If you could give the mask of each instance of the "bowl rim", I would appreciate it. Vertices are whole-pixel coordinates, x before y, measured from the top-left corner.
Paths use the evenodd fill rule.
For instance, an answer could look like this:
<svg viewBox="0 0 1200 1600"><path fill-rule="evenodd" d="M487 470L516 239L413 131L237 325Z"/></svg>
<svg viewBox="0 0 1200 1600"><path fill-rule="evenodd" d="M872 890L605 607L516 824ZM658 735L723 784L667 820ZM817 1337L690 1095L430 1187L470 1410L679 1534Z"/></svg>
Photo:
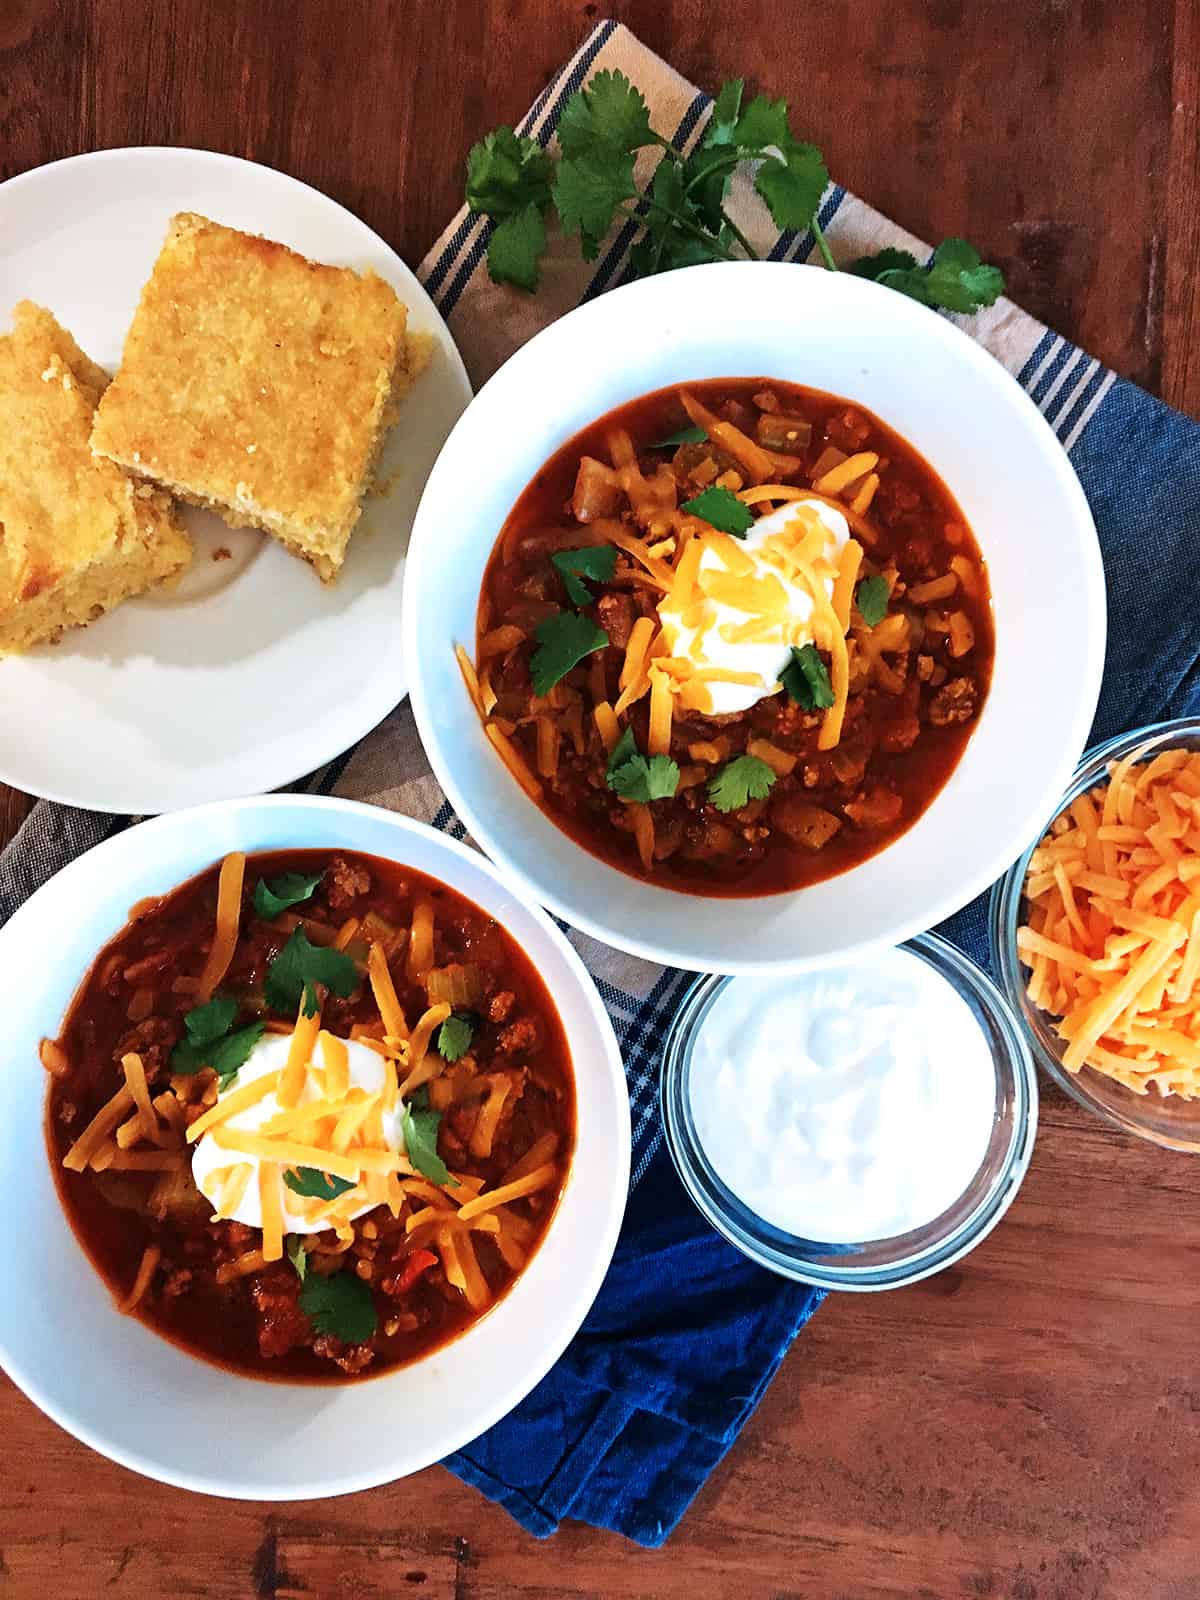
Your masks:
<svg viewBox="0 0 1200 1600"><path fill-rule="evenodd" d="M1028 1003L1016 939L1023 888L1031 856L1052 822L1082 793L1105 777L1109 761L1123 759L1144 745L1147 753L1184 735L1200 741L1200 715L1155 721L1101 741L1084 752L1062 797L1026 848L991 888L988 905L989 940L993 963L1005 997L1038 1066L1073 1102L1117 1129L1181 1154L1200 1155L1200 1132L1194 1141L1177 1139L1146 1126L1094 1097L1086 1088L1087 1077L1069 1072L1027 1018Z"/></svg>
<svg viewBox="0 0 1200 1600"><path fill-rule="evenodd" d="M107 1436L105 1428L78 1414L70 1401L61 1401L0 1333L0 1369L52 1421L99 1454L143 1476L196 1493L274 1503L329 1497L382 1486L433 1464L479 1437L521 1403L561 1358L593 1306L609 1268L627 1208L631 1151L628 1085L616 1033L597 986L577 952L548 915L500 867L480 851L405 813L342 797L300 794L267 794L212 802L163 814L102 840L45 880L0 929L0 944L27 907L87 859L127 851L132 834L142 841L214 818L278 809L364 819L394 827L398 835L415 835L491 880L497 891L514 899L551 942L575 982L595 1040L596 1065L612 1094L617 1127L604 1212L589 1216L589 1250L578 1254L586 1263L570 1310L553 1338L543 1343L534 1359L436 1447L437 1454L392 1473L369 1468L316 1476L297 1484L265 1485L231 1472L222 1476L161 1463ZM453 1339L415 1361L379 1374L363 1385L314 1384L266 1380L281 1396L308 1393L325 1401L347 1390L372 1389L418 1370L450 1348L463 1348L487 1321L490 1312ZM240 1381L264 1388L264 1382L244 1374L225 1372L232 1404ZM220 1366L175 1345L182 1359L219 1372ZM40 1156L46 1159L40 1116L35 1138ZM87 1271L103 1279L80 1244ZM546 1233L552 1234L562 1213L562 1199Z"/></svg>
<svg viewBox="0 0 1200 1600"><path fill-rule="evenodd" d="M676 1172L694 1204L714 1229L745 1256L769 1271L822 1289L864 1293L906 1287L947 1268L967 1255L997 1226L1016 1197L1029 1166L1037 1133L1039 1102L1036 1072L1024 1035L1000 991L980 967L942 936L926 931L899 946L919 956L957 988L965 988L995 1026L1004 1049L992 1053L997 1080L1007 1077L1013 1089L1014 1110L1002 1167L972 1212L945 1238L888 1266L838 1268L814 1264L801 1250L788 1251L751 1232L724 1207L722 1193L729 1193L713 1172L701 1169L702 1150L686 1129L683 1102L683 1077L690 1053L689 1028L731 978L724 975L701 975L688 989L673 1020L663 1048L660 1097L665 1138Z"/></svg>
<svg viewBox="0 0 1200 1600"><path fill-rule="evenodd" d="M452 548L430 509L456 440L502 385L510 384L562 336L563 325L586 326L612 315L612 302L628 306L633 297L649 300L671 293L666 275L632 282L577 306L533 335L481 386L451 432L425 486L414 520L402 610L410 701L422 745L437 780L472 837L544 907L579 931L639 958L692 971L714 971L718 964L712 955L641 934L612 916L572 902L569 886L530 874L509 849L506 829L494 827L482 794L477 804L456 777L448 737L443 743L419 646L422 566L427 548ZM1091 537L1080 540L1083 609L1088 619L1084 689L1072 714L1057 765L1041 786L1046 796L1060 788L1084 744L1099 699L1107 639L1106 579L1091 508L1065 450L1031 397L993 355L952 322L876 283L816 267L787 263L766 261L711 262L688 269L689 282L708 282L713 294L734 274L774 274L797 290L821 284L837 293L875 299L918 345L926 339L956 353L973 375L995 392L1047 448L1046 459L1073 509L1075 524ZM918 912L896 911L886 928L841 945L833 953L791 955L784 947L769 956L720 955L719 970L730 975L768 975L812 969L887 945L900 944L945 920L989 888L1011 859L1012 840L1001 846L982 849L974 869ZM631 877L594 855L550 821L572 850L602 863L616 879ZM660 891L695 902L698 912L724 904L725 897L692 896L659 885ZM805 889L753 897L764 904L787 903ZM463 715L475 720L475 711L464 698ZM524 796L524 806L541 810ZM463 719L454 724L460 738ZM496 776L504 770L496 757Z"/></svg>

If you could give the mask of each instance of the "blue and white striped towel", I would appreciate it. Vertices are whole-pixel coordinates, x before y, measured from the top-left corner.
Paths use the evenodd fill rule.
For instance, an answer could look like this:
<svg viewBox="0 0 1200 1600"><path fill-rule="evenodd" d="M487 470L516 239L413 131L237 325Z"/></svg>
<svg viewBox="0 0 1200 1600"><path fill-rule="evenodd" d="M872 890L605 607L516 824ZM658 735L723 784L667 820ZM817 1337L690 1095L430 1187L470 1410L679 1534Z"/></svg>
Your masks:
<svg viewBox="0 0 1200 1600"><path fill-rule="evenodd" d="M631 1202L612 1268L585 1327L550 1375L511 1415L446 1463L542 1537L568 1516L618 1531L646 1545L661 1544L738 1433L821 1295L754 1269L706 1228L680 1188L663 1147L657 1107L657 1071L665 1030L691 977L626 956L572 933L609 1007L622 1046L634 1114ZM974 318L956 319L1027 388L1068 450L1090 500L1103 548L1109 587L1109 665L1093 732L1099 739L1142 722L1195 709L1200 701L1200 666L1193 606L1200 589L1200 430L1004 300ZM581 263L576 247L556 240L543 264L543 288L534 298L490 284L483 262L490 224L463 211L450 225L419 271L449 324L477 386L544 323L627 278L633 224L616 230L595 264ZM549 144L566 97L597 70L619 68L642 88L656 128L687 148L702 132L711 102L615 23L600 23L531 109L519 130ZM355 797L417 816L462 838L465 831L433 781L406 705L360 743L298 788ZM130 822L41 802L0 860L0 920L61 864ZM835 257L846 260L888 245L929 249L835 184L822 203L820 219ZM777 234L743 178L731 196L735 218L760 252L775 260L805 262L815 253L812 234ZM982 907L976 902L944 930L979 961L987 961Z"/></svg>

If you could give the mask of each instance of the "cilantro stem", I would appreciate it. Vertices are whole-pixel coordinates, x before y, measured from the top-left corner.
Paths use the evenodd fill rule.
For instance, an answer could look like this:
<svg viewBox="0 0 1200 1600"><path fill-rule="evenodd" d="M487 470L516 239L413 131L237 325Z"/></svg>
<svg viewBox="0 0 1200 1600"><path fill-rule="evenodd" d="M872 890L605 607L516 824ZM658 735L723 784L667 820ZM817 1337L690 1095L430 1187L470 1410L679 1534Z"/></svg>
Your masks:
<svg viewBox="0 0 1200 1600"><path fill-rule="evenodd" d="M810 222L810 227L822 256L826 269L837 272L839 269L833 257L819 221L818 213L814 212Z"/></svg>
<svg viewBox="0 0 1200 1600"><path fill-rule="evenodd" d="M752 246L741 230L733 221L726 210L722 208L721 214L725 225L741 245L749 259L755 260L759 259L758 253Z"/></svg>
<svg viewBox="0 0 1200 1600"><path fill-rule="evenodd" d="M647 194L641 197L642 204L668 218L682 231L699 240L709 247L713 254L722 260L731 261L739 259L719 244L714 236L679 213L657 201ZM633 207L617 207L614 214L639 223L645 222Z"/></svg>
<svg viewBox="0 0 1200 1600"><path fill-rule="evenodd" d="M729 158L719 164L715 163L695 174L684 186L684 196L688 196L697 187L715 176L732 172L740 163L743 158L742 151L731 145Z"/></svg>

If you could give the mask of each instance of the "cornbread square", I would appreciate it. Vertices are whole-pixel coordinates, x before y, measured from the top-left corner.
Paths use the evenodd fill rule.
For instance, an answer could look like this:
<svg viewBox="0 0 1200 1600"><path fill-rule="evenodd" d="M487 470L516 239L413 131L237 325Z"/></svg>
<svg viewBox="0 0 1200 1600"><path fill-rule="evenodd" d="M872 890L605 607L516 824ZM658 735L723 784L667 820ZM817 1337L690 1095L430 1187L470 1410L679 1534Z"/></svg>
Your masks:
<svg viewBox="0 0 1200 1600"><path fill-rule="evenodd" d="M280 244L215 223L195 213L175 215L129 330L121 366L98 411L91 444L96 452L235 525L264 528L330 581L341 567L379 444L416 364L406 335L407 309L380 276L315 263Z"/></svg>
<svg viewBox="0 0 1200 1600"><path fill-rule="evenodd" d="M169 496L136 482L111 462L95 458L89 444L96 404L108 380L106 373L89 359L49 312L27 301L13 309L14 331L0 338L0 654L16 652L58 637L67 626L86 624L121 601L146 590L185 567L192 556L190 540L178 525Z"/></svg>

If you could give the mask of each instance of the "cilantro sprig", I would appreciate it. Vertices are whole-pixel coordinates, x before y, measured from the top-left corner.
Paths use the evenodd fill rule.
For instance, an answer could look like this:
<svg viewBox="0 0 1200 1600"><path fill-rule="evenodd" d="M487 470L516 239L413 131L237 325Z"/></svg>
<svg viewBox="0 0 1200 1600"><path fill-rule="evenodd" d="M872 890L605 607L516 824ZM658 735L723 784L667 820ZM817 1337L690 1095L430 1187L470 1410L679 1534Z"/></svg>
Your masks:
<svg viewBox="0 0 1200 1600"><path fill-rule="evenodd" d="M574 606L585 606L591 604L596 596L582 579L586 577L598 582L605 582L611 579L615 570L616 548L610 544L558 551L552 554L551 561L562 578L569 598Z"/></svg>
<svg viewBox="0 0 1200 1600"><path fill-rule="evenodd" d="M683 445L701 443L707 439L707 431L701 426L687 426L663 438L651 443L647 448L654 449L661 449L676 448Z"/></svg>
<svg viewBox="0 0 1200 1600"><path fill-rule="evenodd" d="M302 1284L307 1276L307 1252L301 1239L297 1236L289 1235L286 1244L286 1252L289 1260Z"/></svg>
<svg viewBox="0 0 1200 1600"><path fill-rule="evenodd" d="M330 1201L354 1188L355 1184L345 1179L313 1168L300 1167L283 1172L283 1181L288 1188L299 1196L314 1198L324 1201Z"/></svg>
<svg viewBox="0 0 1200 1600"><path fill-rule="evenodd" d="M780 675L780 681L790 698L807 710L822 710L834 705L834 697L828 671L813 643L807 643L801 647L792 647L790 660Z"/></svg>
<svg viewBox="0 0 1200 1600"><path fill-rule="evenodd" d="M305 1016L313 1016L320 1007L315 985L321 984L341 997L349 996L360 983L358 969L352 958L337 950L311 944L302 926L296 926L282 950L269 965L264 985L265 998L273 1011L285 1013L295 1011L303 994Z"/></svg>
<svg viewBox="0 0 1200 1600"><path fill-rule="evenodd" d="M457 1062L468 1050L480 1023L479 1017L473 1012L454 1011L439 1027L436 1040L436 1051L447 1062Z"/></svg>
<svg viewBox="0 0 1200 1600"><path fill-rule="evenodd" d="M623 799L644 803L675 796L680 776L678 765L666 755L647 757L638 750L633 730L627 726L610 754L606 767L606 780L609 787Z"/></svg>
<svg viewBox="0 0 1200 1600"><path fill-rule="evenodd" d="M452 1177L437 1150L437 1138L442 1114L430 1108L427 1086L422 1085L403 1106L402 1128L407 1157L415 1169L436 1184L449 1187L458 1187L458 1181Z"/></svg>
<svg viewBox="0 0 1200 1600"><path fill-rule="evenodd" d="M925 305L966 314L992 304L1004 291L1004 278L999 269L984 263L977 250L962 238L948 238L938 246L928 264L922 267L910 252L889 248L853 262L848 271L899 291Z"/></svg>
<svg viewBox="0 0 1200 1600"><path fill-rule="evenodd" d="M839 270L820 225L819 209L830 178L820 149L792 134L786 101L761 95L745 104L743 79L723 83L702 138L689 156L652 128L645 99L625 75L605 70L567 99L558 125L559 158L503 125L473 147L467 161L466 197L469 208L492 219L487 266L494 281L534 291L539 283L539 261L547 246L546 216L553 209L564 235L578 235L584 260L595 259L601 242L617 222L632 221L642 230L629 255L633 275L644 276L706 261L757 258L757 253L725 207L730 180L741 165L752 165L754 186L778 230L810 231L828 270ZM952 238L940 244L926 267L907 251L889 250L852 262L848 268L929 306L969 313L992 304L1004 290L1003 275L964 240ZM646 186L639 190L635 173L636 153L649 147L662 151Z"/></svg>
<svg viewBox="0 0 1200 1600"><path fill-rule="evenodd" d="M365 1281L348 1271L342 1271L326 1276L305 1273L302 1277L298 1303L308 1317L317 1333L335 1337L348 1344L365 1342L373 1336L379 1323L372 1293Z"/></svg>
<svg viewBox="0 0 1200 1600"><path fill-rule="evenodd" d="M739 810L751 800L765 799L777 776L773 769L759 758L744 754L728 762L708 783L707 790L710 801L721 813Z"/></svg>
<svg viewBox="0 0 1200 1600"><path fill-rule="evenodd" d="M255 912L265 920L272 920L284 911L311 898L323 875L319 872L312 875L286 873L273 880L259 879L255 886L253 900Z"/></svg>
<svg viewBox="0 0 1200 1600"><path fill-rule="evenodd" d="M173 1048L170 1060L171 1070L176 1074L190 1076L209 1066L218 1076L218 1092L223 1092L233 1081L266 1029L263 1021L255 1021L238 1030L231 1031L238 1007L235 1000L226 996L218 996L184 1014L185 1037Z"/></svg>
<svg viewBox="0 0 1200 1600"><path fill-rule="evenodd" d="M536 695L543 696L575 666L588 655L607 646L609 639L607 632L578 612L564 611L543 620L534 631L537 644L529 663L531 681Z"/></svg>
<svg viewBox="0 0 1200 1600"><path fill-rule="evenodd" d="M881 575L873 575L862 579L857 585L855 593L855 604L864 622L872 628L878 625L886 615L890 594L890 587L886 578Z"/></svg>
<svg viewBox="0 0 1200 1600"><path fill-rule="evenodd" d="M471 150L467 166L466 198L470 209L488 214L495 224L488 247L489 269L497 282L509 282L532 291L538 283L538 260L546 245L544 213L550 201L554 166L552 159L534 140L517 136L511 127L501 125Z"/></svg>
<svg viewBox="0 0 1200 1600"><path fill-rule="evenodd" d="M744 539L755 520L748 507L730 490L722 485L711 485L681 505L681 509L704 520L719 531Z"/></svg>

